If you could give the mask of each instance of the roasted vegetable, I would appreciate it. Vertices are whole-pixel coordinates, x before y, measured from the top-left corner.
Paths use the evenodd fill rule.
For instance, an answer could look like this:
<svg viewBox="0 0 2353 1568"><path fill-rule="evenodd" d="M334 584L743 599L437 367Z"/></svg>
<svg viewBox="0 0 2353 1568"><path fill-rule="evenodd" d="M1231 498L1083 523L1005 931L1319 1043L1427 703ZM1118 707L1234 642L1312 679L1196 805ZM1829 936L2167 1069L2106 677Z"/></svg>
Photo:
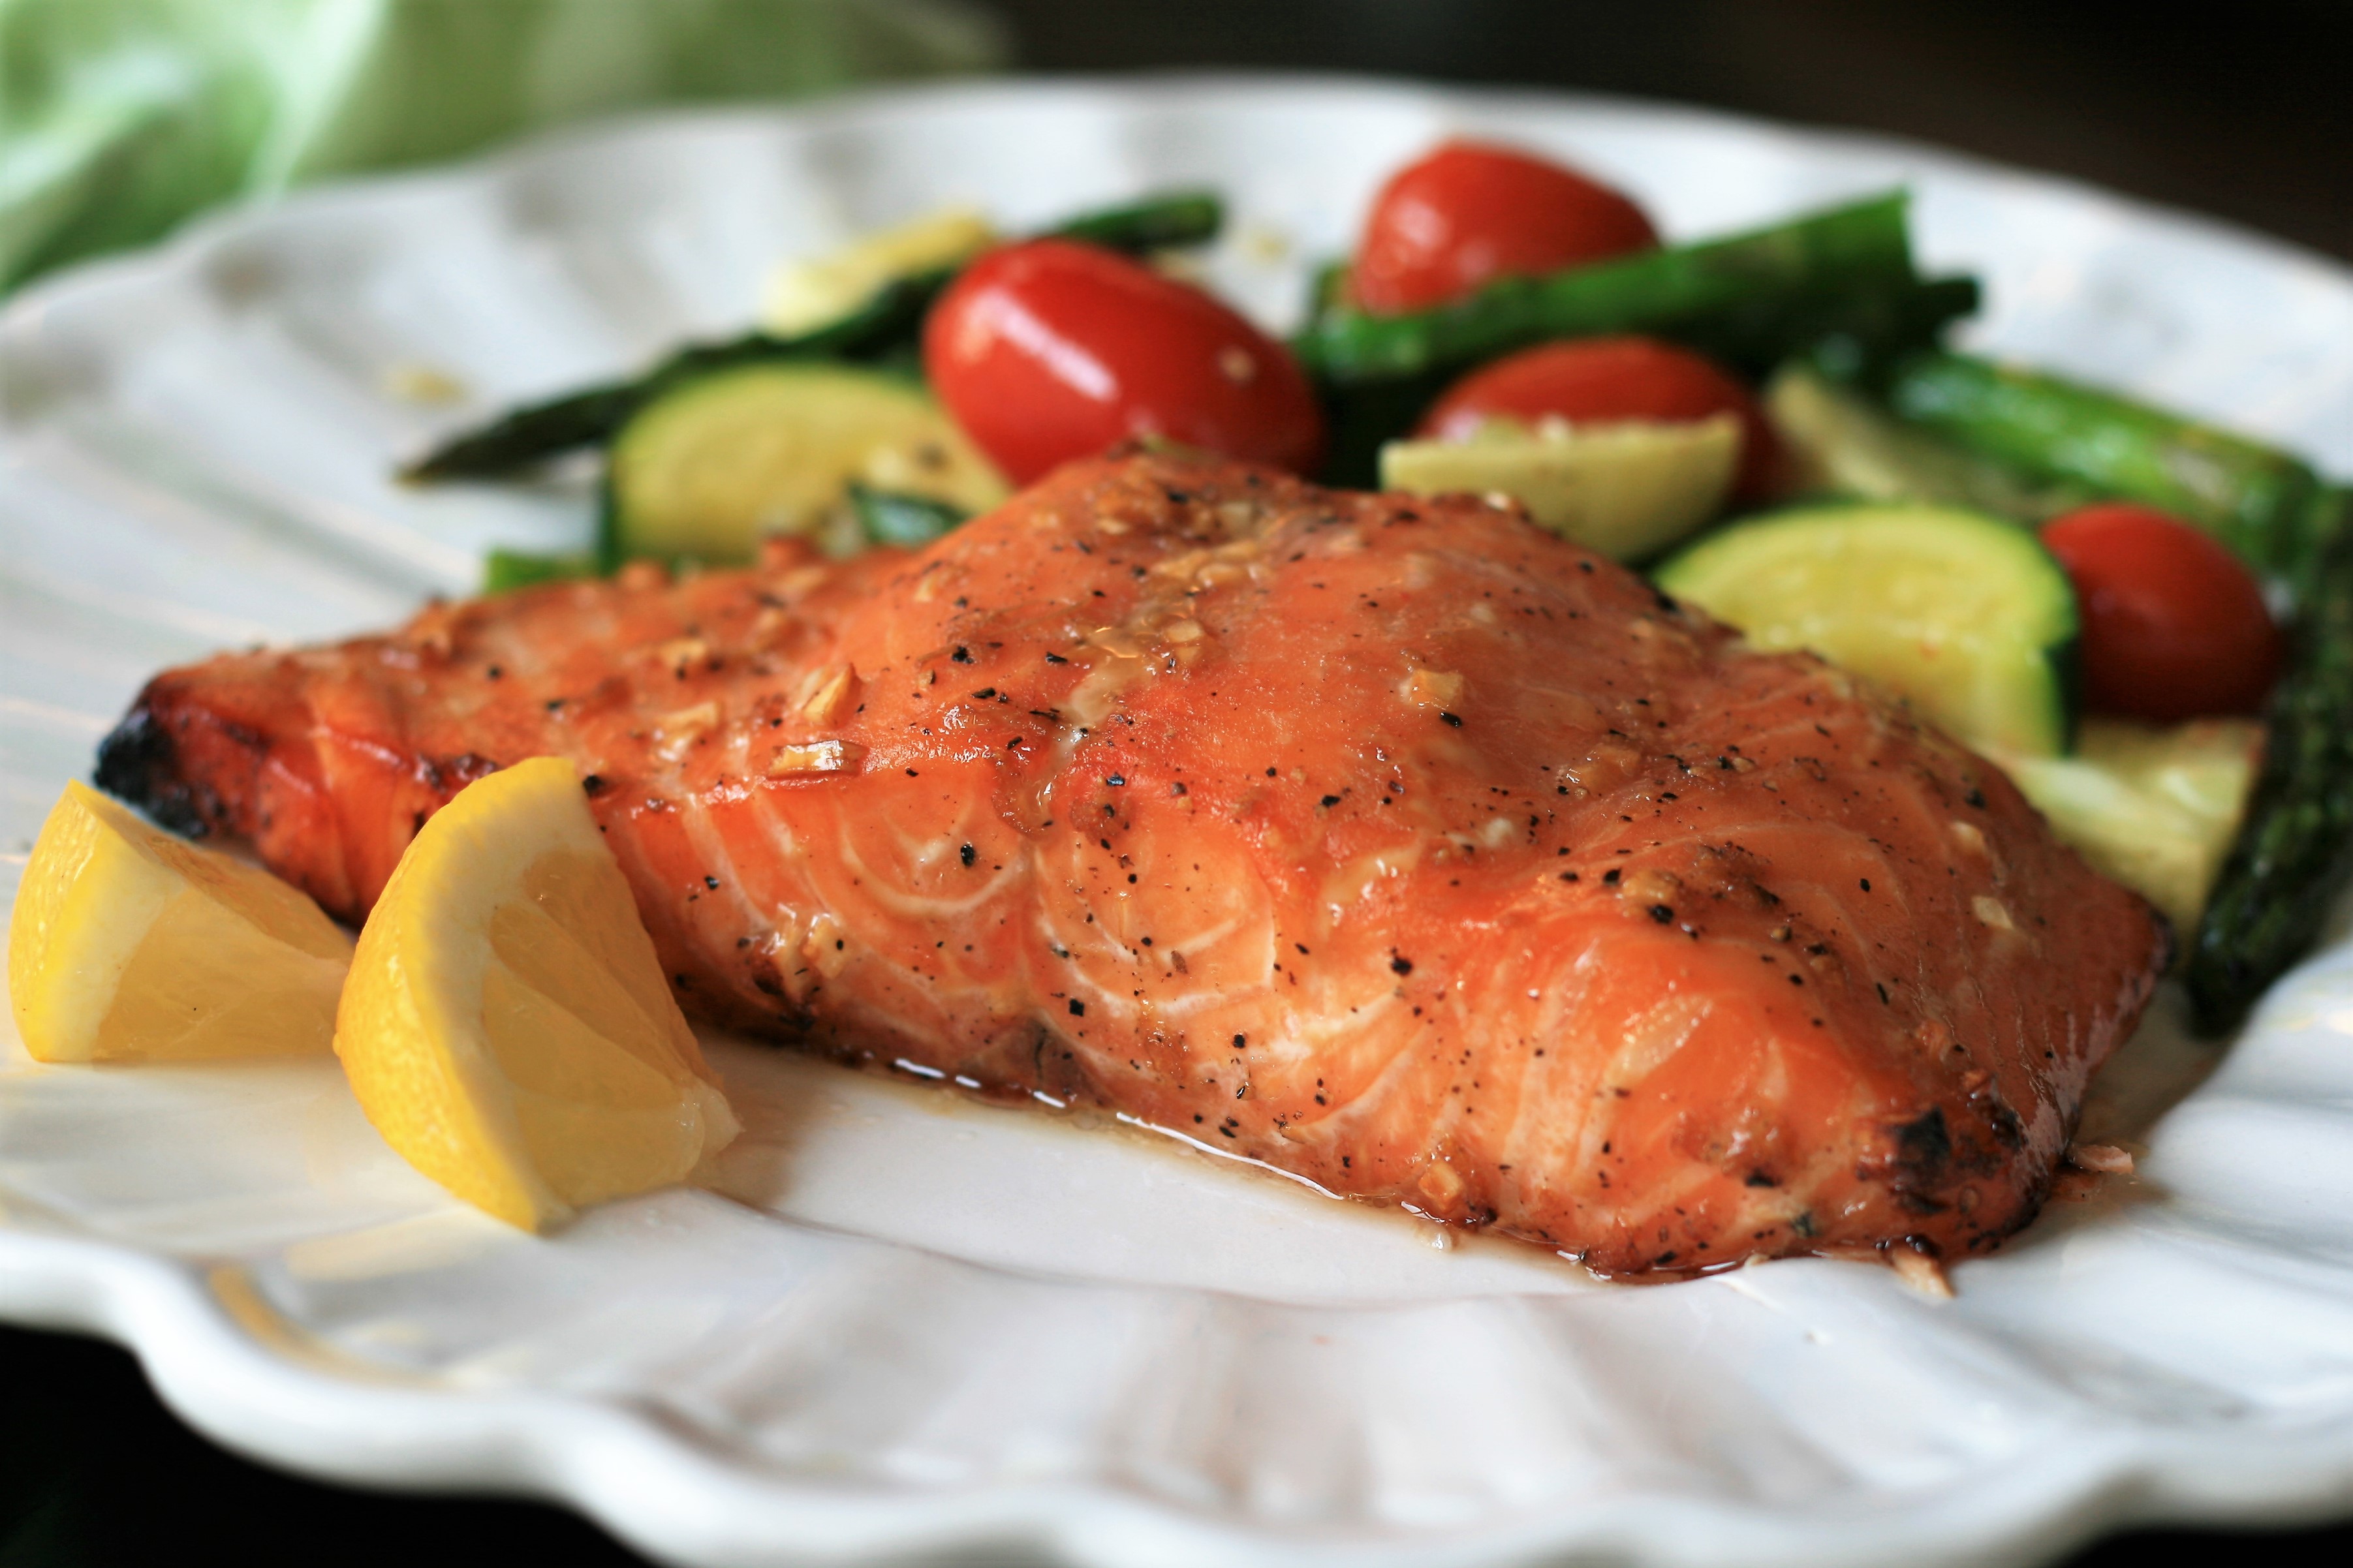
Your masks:
<svg viewBox="0 0 2353 1568"><path fill-rule="evenodd" d="M2185 935L2194 929L2220 869L2241 827L2261 746L2262 726L2248 719L2204 719L2176 726L2156 727L2112 718L2085 718L2080 728L2076 751L2072 756L1996 758L2061 837L2105 874L2150 899Z"/></svg>
<svg viewBox="0 0 2353 1568"><path fill-rule="evenodd" d="M863 363L883 360L911 346L923 314L950 275L944 273L896 281L851 316L813 333L788 339L755 332L722 342L691 345L637 377L514 410L473 431L454 438L403 470L401 477L412 482L502 476L571 450L608 441L641 407L688 382L740 365L799 361Z"/></svg>
<svg viewBox="0 0 2353 1568"><path fill-rule="evenodd" d="M1309 368L1337 387L1404 381L1460 369L1543 339L1630 332L1664 336L1757 372L1832 333L1843 332L1875 349L1887 342L1928 342L1944 322L1975 307L1974 279L1920 280L1913 267L1906 227L1907 196L1895 193L1729 238L1674 247L1541 277L1500 279L1462 301L1427 310L1382 317L1340 305L1319 313L1296 342Z"/></svg>
<svg viewBox="0 0 2353 1568"><path fill-rule="evenodd" d="M644 406L614 438L608 467L607 547L613 559L691 560L709 564L747 563L765 534L807 535L836 553L856 550L871 541L863 522L847 505L849 486L933 499L962 515L994 505L1007 494L1006 482L919 382L873 370L820 363L744 365L683 383Z"/></svg>
<svg viewBox="0 0 2353 1568"><path fill-rule="evenodd" d="M1979 292L1974 278L1921 280L1913 268L1906 227L1907 196L1897 193L1734 237L1668 248L1537 279L1504 279L1461 303L1409 315L1373 317L1335 300L1336 279L1319 283L1319 308L1293 344L1324 393L1331 437L1324 474L1328 483L1374 484L1380 446L1405 434L1458 374L1498 354L1554 338L1633 332L1660 337L1698 351L1757 380L1801 353L1852 373L1878 370L1936 341L1946 324L1976 310Z"/></svg>
<svg viewBox="0 0 2353 1568"><path fill-rule="evenodd" d="M2067 751L2072 735L2077 605L2066 573L2029 531L1986 514L1914 503L1828 505L1798 509L1737 523L1704 537L1659 567L1659 586L1737 627L1760 648L1807 648L1912 700L1922 714L1971 747L1989 753L2049 757Z"/></svg>
<svg viewBox="0 0 2353 1568"><path fill-rule="evenodd" d="M1079 240L1134 255L1202 245L1215 238L1223 226L1223 200L1215 191L1171 191L1134 202L1088 211L1042 231L1032 237L1057 237Z"/></svg>
<svg viewBox="0 0 2353 1568"><path fill-rule="evenodd" d="M2353 527L2346 524L2346 491L2331 490L2334 504L2307 510L2332 520L2327 533L2317 538L2295 628L2295 653L2269 705L2265 755L2243 827L2219 877L2188 954L2186 975L2197 1026L2210 1036L2234 1028L2270 984L2309 951L2353 872Z"/></svg>
<svg viewBox="0 0 2353 1568"><path fill-rule="evenodd" d="M2090 492L2076 485L2041 481L1933 431L1897 419L1856 385L1837 382L1808 364L1793 363L1776 374L1765 394L1766 409L1789 454L1798 487L1874 500L1914 500L1973 508L2038 523L2092 500Z"/></svg>
<svg viewBox="0 0 2353 1568"><path fill-rule="evenodd" d="M602 555L595 551L542 553L493 548L485 555L481 593L496 594L550 582L600 575L605 564Z"/></svg>
<svg viewBox="0 0 2353 1568"><path fill-rule="evenodd" d="M1535 523L1616 561L1641 562L1681 542L1719 512L1731 489L1740 451L1741 426L1736 415L1725 413L1689 422L1621 421L1573 426L1555 419L1532 427L1516 420L1492 419L1468 440L1400 440L1385 445L1381 456L1382 489L1423 493L1508 494L1524 504Z"/></svg>
<svg viewBox="0 0 2353 1568"><path fill-rule="evenodd" d="M522 407L446 442L400 472L411 482L498 477L546 460L566 451L607 441L642 405L688 380L738 364L812 359L860 364L913 360L923 315L955 272L943 268L893 280L849 315L819 330L790 338L755 331L734 339L684 348L637 376ZM1222 226L1222 203L1212 192L1179 192L1078 216L1045 232L1124 250L1143 252L1205 243Z"/></svg>
<svg viewBox="0 0 2353 1568"><path fill-rule="evenodd" d="M860 237L827 253L791 258L774 267L764 284L758 327L776 337L787 338L815 331L855 313L870 299L896 280L958 268L1002 238L977 208L955 205Z"/></svg>
<svg viewBox="0 0 2353 1568"><path fill-rule="evenodd" d="M2274 448L2123 397L2049 374L1949 353L1926 353L1905 361L1888 381L1888 402L1897 414L2040 479L2077 481L2101 495L2145 502L2207 528L2257 570L2293 577L2306 572L2317 542L2306 525L2319 483L2307 465Z"/></svg>

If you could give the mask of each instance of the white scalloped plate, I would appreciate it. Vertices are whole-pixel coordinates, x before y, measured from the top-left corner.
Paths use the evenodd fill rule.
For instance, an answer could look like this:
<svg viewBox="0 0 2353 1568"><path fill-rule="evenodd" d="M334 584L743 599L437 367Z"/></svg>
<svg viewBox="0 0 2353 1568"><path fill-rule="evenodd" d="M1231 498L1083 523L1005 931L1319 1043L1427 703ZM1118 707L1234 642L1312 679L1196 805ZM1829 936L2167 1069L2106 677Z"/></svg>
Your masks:
<svg viewBox="0 0 2353 1568"><path fill-rule="evenodd" d="M565 1500L658 1556L719 1564L997 1550L1096 1563L1506 1563L1538 1558L1820 1565L2025 1559L2131 1518L2289 1519L2344 1506L2353 1463L2353 958L2341 937L2277 992L2221 1065L2179 1037L2170 997L2105 1084L2094 1120L2144 1149L2139 1179L2053 1211L1938 1304L1866 1266L1798 1260L1669 1287L1610 1287L1506 1243L1435 1250L1412 1226L1130 1131L976 1106L738 1044L714 1047L752 1127L721 1184L610 1206L550 1240L522 1238L454 1205L384 1149L329 1064L125 1070L45 1068L0 1048L0 1314L109 1333L135 1347L172 1405L216 1436L280 1465L377 1485L502 1489ZM458 171L330 189L207 223L164 249L52 279L0 315L0 844L11 891L41 816L148 672L225 644L353 633L469 584L486 542L551 546L586 528L576 490L401 492L385 471L432 431L743 322L767 263L949 198L978 199L1014 226L1178 181L1222 186L1240 215L1217 274L1261 315L1286 315L1310 259L1338 249L1378 175L1446 130L1482 131L1557 150L1639 192L1674 235L1704 234L1908 180L1927 257L1984 272L1992 300L1977 341L2218 416L2353 471L2353 276L2295 250L2073 186L1906 146L1620 103L1275 78L971 86L598 127ZM458 378L470 402L420 409L385 389L420 365Z"/></svg>

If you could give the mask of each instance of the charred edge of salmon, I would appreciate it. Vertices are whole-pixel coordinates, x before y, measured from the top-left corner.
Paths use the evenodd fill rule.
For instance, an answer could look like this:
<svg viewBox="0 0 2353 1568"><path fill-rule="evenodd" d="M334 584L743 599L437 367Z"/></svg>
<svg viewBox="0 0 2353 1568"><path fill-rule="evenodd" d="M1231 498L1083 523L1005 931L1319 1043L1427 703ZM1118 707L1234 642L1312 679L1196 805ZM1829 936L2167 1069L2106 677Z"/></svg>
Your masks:
<svg viewBox="0 0 2353 1568"><path fill-rule="evenodd" d="M97 787L142 810L160 826L189 837L201 837L209 833L221 813L221 802L209 787L187 777L180 771L177 747L172 733L157 717L144 692L125 717L99 744L93 777Z"/></svg>
<svg viewBox="0 0 2353 1568"><path fill-rule="evenodd" d="M2022 1124L2013 1109L1989 1094L1972 1096L1975 1125L1955 1126L1942 1106L1932 1107L1918 1117L1883 1126L1884 1151L1857 1173L1882 1182L1898 1207L1922 1218L1969 1207L1960 1195L1972 1176L1998 1180L2011 1172L2026 1146ZM2007 1215L1993 1229L1961 1222L1978 1241L2004 1234L2010 1224Z"/></svg>

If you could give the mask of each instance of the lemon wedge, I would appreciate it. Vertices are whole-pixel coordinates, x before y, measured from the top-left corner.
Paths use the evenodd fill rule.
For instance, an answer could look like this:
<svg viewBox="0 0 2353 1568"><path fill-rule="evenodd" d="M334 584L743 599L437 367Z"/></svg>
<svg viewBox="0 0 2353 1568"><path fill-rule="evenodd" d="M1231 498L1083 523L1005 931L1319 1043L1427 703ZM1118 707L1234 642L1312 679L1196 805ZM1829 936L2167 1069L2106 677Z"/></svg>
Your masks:
<svg viewBox="0 0 2353 1568"><path fill-rule="evenodd" d="M326 1052L332 1036L338 994L353 949L350 939L302 892L259 868L157 830L109 797L71 782L42 826L20 887L9 934L7 971L12 1009L27 1050L47 1062L171 1060Z"/></svg>
<svg viewBox="0 0 2353 1568"><path fill-rule="evenodd" d="M587 1205L676 1183L733 1138L738 1126L670 992L621 872L588 811L578 777L569 762L542 757L478 779L427 821L407 849L364 926L338 1016L334 1044L362 1108L388 1142L422 1173L486 1212L525 1229L544 1230Z"/></svg>

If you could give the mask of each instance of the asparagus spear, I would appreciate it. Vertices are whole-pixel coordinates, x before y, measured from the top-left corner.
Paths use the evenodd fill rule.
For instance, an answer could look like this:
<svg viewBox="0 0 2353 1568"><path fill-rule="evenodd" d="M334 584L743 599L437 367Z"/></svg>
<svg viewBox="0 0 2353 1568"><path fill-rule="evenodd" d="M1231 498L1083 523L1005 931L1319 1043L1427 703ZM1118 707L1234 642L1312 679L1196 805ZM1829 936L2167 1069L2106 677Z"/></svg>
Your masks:
<svg viewBox="0 0 2353 1568"><path fill-rule="evenodd" d="M1198 246L1214 239L1223 226L1223 198L1212 190L1168 192L1134 202L1083 213L1040 232L1039 237L1058 237L1080 240L1134 254Z"/></svg>
<svg viewBox="0 0 2353 1568"><path fill-rule="evenodd" d="M788 339L756 331L720 342L689 345L631 380L587 388L547 402L522 406L449 440L400 472L402 479L412 482L500 476L573 449L607 441L639 408L683 381L737 364L773 360L821 359L867 363L886 358L912 342L925 311L951 276L944 271L893 281L851 315L814 332Z"/></svg>
<svg viewBox="0 0 2353 1568"><path fill-rule="evenodd" d="M1896 413L2044 479L2080 481L2098 492L2147 502L2205 527L2258 570L2295 577L2310 571L2318 542L2304 527L2318 489L2317 478L2303 462L2271 447L2111 394L2052 376L1956 353L1929 352L1905 363L1891 377L1887 395Z"/></svg>
<svg viewBox="0 0 2353 1568"><path fill-rule="evenodd" d="M2200 1032L2219 1035L2237 1026L2266 987L2310 948L2353 870L2353 497L2333 489L2313 510L2311 565L2290 667L2270 702L2264 760L2240 836L2218 878L2188 954L2185 975Z"/></svg>
<svg viewBox="0 0 2353 1568"><path fill-rule="evenodd" d="M1887 290L1862 289L1813 300L1781 298L1760 302L1759 307L1677 323L1657 333L1760 378L1800 351L1813 362L1835 364L1844 376L1859 375L1934 339L1945 322L1975 310L1978 290L1973 278L1915 282ZM1460 371L1443 365L1409 377L1356 382L1321 382L1331 442L1324 479L1331 484L1361 487L1376 484L1378 448L1406 433ZM1931 443L1936 437L1906 428L1906 433Z"/></svg>
<svg viewBox="0 0 2353 1568"><path fill-rule="evenodd" d="M637 376L516 409L446 442L399 472L409 482L497 477L570 450L604 442L640 406L683 380L735 364L768 360L829 359L868 363L913 356L923 316L955 273L944 268L894 280L849 316L810 333L785 339L758 331L714 343L689 345ZM1043 232L1046 236L1079 239L1117 249L1142 252L1206 243L1222 226L1222 202L1214 193L1186 190L1080 215Z"/></svg>
<svg viewBox="0 0 2353 1568"><path fill-rule="evenodd" d="M1461 367L1544 339L1632 331L1690 340L1752 361L1769 341L1775 360L1805 344L1864 303L1880 317L1908 321L1923 302L1909 250L1906 194L1898 192L1728 238L1666 248L1540 277L1500 279L1466 300L1424 311L1383 317L1340 307L1314 320L1295 344L1308 366L1336 386L1402 380ZM1955 279L1936 286L1928 314L1974 305L1974 285ZM1794 311L1807 318L1795 331L1780 324Z"/></svg>

